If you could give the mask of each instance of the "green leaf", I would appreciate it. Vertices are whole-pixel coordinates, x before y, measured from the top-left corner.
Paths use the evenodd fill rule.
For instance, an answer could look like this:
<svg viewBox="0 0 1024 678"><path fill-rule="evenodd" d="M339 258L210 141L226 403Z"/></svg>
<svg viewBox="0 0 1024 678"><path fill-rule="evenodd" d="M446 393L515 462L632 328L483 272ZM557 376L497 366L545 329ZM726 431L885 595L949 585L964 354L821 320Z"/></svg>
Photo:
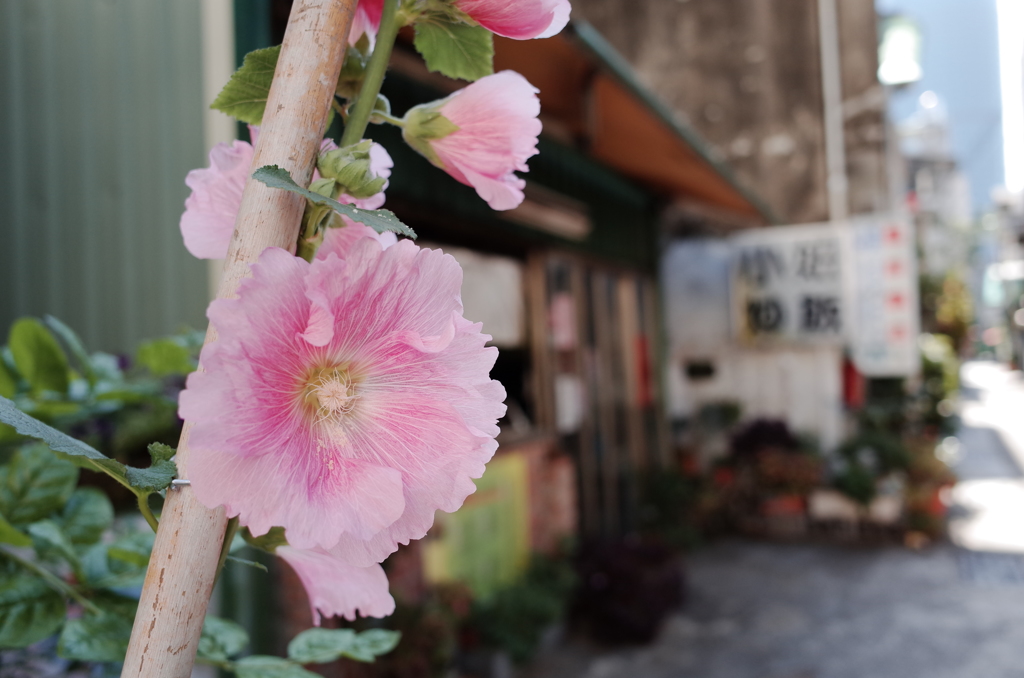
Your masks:
<svg viewBox="0 0 1024 678"><path fill-rule="evenodd" d="M343 657L365 662L373 662L377 656L390 652L399 643L401 633L380 629L373 629L357 634L353 629L335 629L313 628L299 634L288 644L288 655L290 659L302 664L331 662Z"/></svg>
<svg viewBox="0 0 1024 678"><path fill-rule="evenodd" d="M383 629L369 629L358 634L356 646L343 656L359 661L372 662L377 657L391 652L398 644L401 638L401 632Z"/></svg>
<svg viewBox="0 0 1024 678"><path fill-rule="evenodd" d="M18 547L24 547L31 546L32 539L18 530L6 520L3 515L0 515L0 543L9 544Z"/></svg>
<svg viewBox="0 0 1024 678"><path fill-rule="evenodd" d="M112 571L117 569L117 563L122 564L122 572L125 565L137 571L142 570L144 571L148 564L154 541L154 534L147 532L141 532L128 535L117 540L109 547L107 552L110 560L115 561L110 563Z"/></svg>
<svg viewBox="0 0 1024 678"><path fill-rule="evenodd" d="M92 361L79 336L69 327L54 316L48 315L43 318L46 326L63 341L77 362L79 371L91 385L95 385L98 377Z"/></svg>
<svg viewBox="0 0 1024 678"><path fill-rule="evenodd" d="M21 648L48 637L54 633L65 620L66 608L63 597L51 589L42 579L22 570L11 563L6 563L0 570L0 647Z"/></svg>
<svg viewBox="0 0 1024 678"><path fill-rule="evenodd" d="M310 672L290 661L277 657L270 656L254 655L242 659L235 663L235 671L238 678L320 678L317 674Z"/></svg>
<svg viewBox="0 0 1024 678"><path fill-rule="evenodd" d="M448 77L473 81L493 73L493 62L494 50L492 33L483 27L451 22L436 19L431 21L416 24L414 46L423 57L429 70L433 72L439 72Z"/></svg>
<svg viewBox="0 0 1024 678"><path fill-rule="evenodd" d="M297 185L285 169L272 165L259 168L253 173L252 177L268 186L296 193L303 196L312 203L329 207L339 213L357 222L362 223L372 228L378 233L395 232L412 238L416 237L415 232L401 221L389 210L365 210L330 199Z"/></svg>
<svg viewBox="0 0 1024 678"><path fill-rule="evenodd" d="M69 370L67 358L54 337L41 322L33 318L22 318L15 322L10 331L8 343L16 367L35 392L46 390L66 394L69 384Z"/></svg>
<svg viewBox="0 0 1024 678"><path fill-rule="evenodd" d="M113 507L106 494L95 488L77 488L61 513L60 524L63 532L73 544L80 545L95 543L112 523L114 516Z"/></svg>
<svg viewBox="0 0 1024 678"><path fill-rule="evenodd" d="M58 458L42 445L33 445L19 449L7 465L0 467L0 512L14 525L31 523L48 517L63 506L71 496L77 482L78 471L72 464Z"/></svg>
<svg viewBox="0 0 1024 678"><path fill-rule="evenodd" d="M59 431L20 411L12 401L0 396L0 422L11 425L21 434L42 440L61 457L77 466L106 473L134 491L148 493L166 488L176 473L175 465L166 454L169 449L173 456L173 449L163 445L156 454L150 445L150 453L154 463L149 469L136 469L109 458L90 446ZM3 512L2 491L0 487L0 512Z"/></svg>
<svg viewBox="0 0 1024 678"><path fill-rule="evenodd" d="M13 402L0 396L0 422L11 425L21 434L42 440L55 452L68 461L78 466L107 473L127 485L125 477L126 466L107 457L90 446L59 431L20 411Z"/></svg>
<svg viewBox="0 0 1024 678"><path fill-rule="evenodd" d="M137 601L119 596L110 595L94 600L103 609L101 614L86 614L76 619L68 620L60 636L58 644L58 653L62 658L94 662L120 662L124 660L131 634Z"/></svg>
<svg viewBox="0 0 1024 678"><path fill-rule="evenodd" d="M137 351L136 360L157 377L162 377L170 375L186 375L196 370L196 365L188 348L172 338L165 338L142 343Z"/></svg>
<svg viewBox="0 0 1024 678"><path fill-rule="evenodd" d="M253 51L245 56L242 65L232 76L212 104L211 108L221 111L245 123L256 125L261 124L281 47L279 45Z"/></svg>
<svg viewBox="0 0 1024 678"><path fill-rule="evenodd" d="M249 643L249 636L243 627L232 621L207 615L204 622L198 648L198 656L217 661L226 661L241 652Z"/></svg>
<svg viewBox="0 0 1024 678"><path fill-rule="evenodd" d="M32 537L37 552L41 558L51 557L55 555L59 556L71 564L77 573L80 568L79 558L71 542L54 521L50 520L41 520L28 525L27 531Z"/></svg>
<svg viewBox="0 0 1024 678"><path fill-rule="evenodd" d="M126 476L132 487L143 492L151 493L166 489L177 474L176 464L171 459L175 453L175 449L160 443L154 443L147 446L152 462L151 467L144 469L140 469L132 467L127 467Z"/></svg>
<svg viewBox="0 0 1024 678"><path fill-rule="evenodd" d="M249 545L260 550L273 554L279 546L284 546L288 544L283 527L272 527L267 534L259 536L253 536L248 528L244 528L241 532L243 538Z"/></svg>
<svg viewBox="0 0 1024 678"><path fill-rule="evenodd" d="M81 557L83 579L91 589L96 589L140 586L144 579L148 559L145 554L139 554L134 550L141 547L134 544L116 543L112 545L98 543L87 549ZM115 551L119 558L111 555L111 550Z"/></svg>
<svg viewBox="0 0 1024 678"><path fill-rule="evenodd" d="M0 356L0 396L8 398L13 398L17 392L17 377L6 364L4 360Z"/></svg>

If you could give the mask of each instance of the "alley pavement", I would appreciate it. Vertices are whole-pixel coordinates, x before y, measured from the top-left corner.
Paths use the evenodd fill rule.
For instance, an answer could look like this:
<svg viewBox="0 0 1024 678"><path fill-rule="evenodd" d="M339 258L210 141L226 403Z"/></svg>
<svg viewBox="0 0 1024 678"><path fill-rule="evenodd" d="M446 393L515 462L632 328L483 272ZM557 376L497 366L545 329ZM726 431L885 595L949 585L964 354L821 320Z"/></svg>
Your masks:
<svg viewBox="0 0 1024 678"><path fill-rule="evenodd" d="M960 411L963 424L956 438L942 447L961 480L954 491L949 541L914 551L895 546L788 545L745 541L722 541L698 551L687 558L688 600L681 611L669 619L652 646L607 651L573 642L544 655L528 675L532 678L890 678L1007 678L1024 676L1024 473L1024 377L991 363L968 363L964 368Z"/></svg>

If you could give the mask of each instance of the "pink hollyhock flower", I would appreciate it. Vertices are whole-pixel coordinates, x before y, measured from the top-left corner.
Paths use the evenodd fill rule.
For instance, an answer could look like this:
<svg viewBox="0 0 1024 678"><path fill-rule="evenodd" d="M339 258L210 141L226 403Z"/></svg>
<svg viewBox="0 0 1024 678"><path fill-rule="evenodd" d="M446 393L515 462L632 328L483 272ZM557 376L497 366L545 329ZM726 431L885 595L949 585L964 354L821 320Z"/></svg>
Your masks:
<svg viewBox="0 0 1024 678"><path fill-rule="evenodd" d="M419 248L406 239L384 250L378 241L364 236L352 246L344 260L332 254L309 263L276 248L268 248L252 266L252 277L242 282L237 299L213 301L207 313L219 339L205 347L200 361L206 370L192 374L180 399L179 414L191 423L188 475L197 498L208 507L223 505L257 536L276 526L285 527L290 545L299 549L332 548L352 566L367 567L381 561L401 543L424 536L436 510L454 511L462 504L496 448L497 420L504 412L504 388L488 376L498 350L484 346L489 337L462 316L460 267L450 255Z"/></svg>
<svg viewBox="0 0 1024 678"><path fill-rule="evenodd" d="M520 40L551 37L559 32L567 25L571 11L570 0L455 0L455 6L475 21L492 32L505 37Z"/></svg>
<svg viewBox="0 0 1024 678"><path fill-rule="evenodd" d="M226 257L246 181L252 170L251 165L260 128L249 126L253 144L236 140L231 144L219 143L209 152L210 168L190 170L184 183L193 190L185 202L185 210L179 223L186 248L193 256L203 259L221 259ZM394 163L386 150L378 144L373 144L370 152L371 170L379 176L389 177ZM378 209L385 203L384 190L364 200L342 195L338 200L365 209ZM331 139L323 139L321 152L337 149L336 144ZM314 180L320 178L318 172L314 171Z"/></svg>
<svg viewBox="0 0 1024 678"><path fill-rule="evenodd" d="M528 171L526 160L537 153L536 143L543 124L538 119L540 107L537 91L522 75L512 71L504 71L482 78L442 100L415 107L406 114L403 135L407 142L437 166L443 169L460 182L474 187L479 195L495 210L507 210L518 206L524 198L525 181L514 174L515 170Z"/></svg>
<svg viewBox="0 0 1024 678"><path fill-rule="evenodd" d="M388 590L389 586L386 575L379 563L368 567L353 567L329 552L321 549L303 550L288 546L277 547L276 554L285 560L294 570L306 589L314 625L319 626L322 617L342 616L352 622L357 614L366 617L385 617L394 612L395 602Z"/></svg>

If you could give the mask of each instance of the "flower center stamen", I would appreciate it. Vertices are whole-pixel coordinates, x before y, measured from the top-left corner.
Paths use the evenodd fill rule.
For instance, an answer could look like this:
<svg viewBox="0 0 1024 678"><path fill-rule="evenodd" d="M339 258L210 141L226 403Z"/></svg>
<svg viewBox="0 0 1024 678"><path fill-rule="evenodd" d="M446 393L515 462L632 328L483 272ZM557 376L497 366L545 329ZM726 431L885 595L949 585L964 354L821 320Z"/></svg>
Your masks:
<svg viewBox="0 0 1024 678"><path fill-rule="evenodd" d="M335 368L321 369L306 384L304 398L307 403L315 408L318 422L328 421L339 424L341 417L351 412L359 397L353 380L346 370Z"/></svg>

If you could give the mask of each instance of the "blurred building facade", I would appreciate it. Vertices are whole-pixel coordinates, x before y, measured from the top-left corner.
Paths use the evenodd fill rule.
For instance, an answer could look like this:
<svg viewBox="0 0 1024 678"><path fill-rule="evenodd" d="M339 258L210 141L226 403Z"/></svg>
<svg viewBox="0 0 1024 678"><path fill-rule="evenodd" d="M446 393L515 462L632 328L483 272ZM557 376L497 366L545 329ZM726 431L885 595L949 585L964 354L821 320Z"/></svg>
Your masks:
<svg viewBox="0 0 1024 678"><path fill-rule="evenodd" d="M735 170L739 179L759 192L782 223L809 223L829 220L825 90L823 86L822 55L832 50L837 54L848 213L853 215L890 210L892 202L885 116L886 94L877 79L877 17L873 0L844 0L834 3L836 40L830 40L831 31L823 33L819 8L830 3L817 0L691 0L665 3L659 0L577 0L573 14L590 22L628 59L642 81L690 123Z"/></svg>

